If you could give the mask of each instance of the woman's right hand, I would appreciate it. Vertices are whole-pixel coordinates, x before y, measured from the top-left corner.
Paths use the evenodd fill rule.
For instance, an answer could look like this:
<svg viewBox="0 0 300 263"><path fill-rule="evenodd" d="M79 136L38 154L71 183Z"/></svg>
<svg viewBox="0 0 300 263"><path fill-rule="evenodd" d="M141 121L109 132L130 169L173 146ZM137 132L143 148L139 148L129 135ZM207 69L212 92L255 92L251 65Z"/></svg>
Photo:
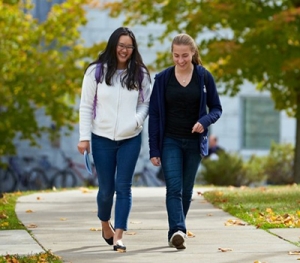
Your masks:
<svg viewBox="0 0 300 263"><path fill-rule="evenodd" d="M78 150L82 155L86 149L89 154L90 150L90 142L88 141L80 141L77 146Z"/></svg>
<svg viewBox="0 0 300 263"><path fill-rule="evenodd" d="M156 166L160 166L161 164L161 162L160 157L153 157L150 159L153 165Z"/></svg>

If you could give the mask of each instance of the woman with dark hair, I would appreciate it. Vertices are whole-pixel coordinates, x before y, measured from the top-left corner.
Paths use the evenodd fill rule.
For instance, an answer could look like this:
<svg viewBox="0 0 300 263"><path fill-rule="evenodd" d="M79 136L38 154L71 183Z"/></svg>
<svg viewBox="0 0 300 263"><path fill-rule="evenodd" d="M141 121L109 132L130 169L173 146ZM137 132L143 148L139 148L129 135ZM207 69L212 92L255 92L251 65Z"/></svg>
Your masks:
<svg viewBox="0 0 300 263"><path fill-rule="evenodd" d="M128 219L132 203L131 188L133 175L141 146L141 133L144 121L148 114L151 86L150 74L140 55L135 37L131 30L125 27L120 27L113 32L109 39L105 50L99 55L98 59L90 64L87 68L84 75L79 112L80 116L79 126L80 134L78 149L82 155L85 151L89 152L91 147L94 161L98 176L99 188L97 196L98 214L102 227L102 235L105 241L116 251L127 251L122 241L123 231L127 230ZM114 194L116 194L114 221L114 226L110 223ZM98 77L94 77L97 71Z"/></svg>
<svg viewBox="0 0 300 263"><path fill-rule="evenodd" d="M171 49L174 65L164 70L156 75L150 102L149 115L149 136L150 156L152 164L156 166L161 165L166 184L166 202L169 226L168 237L169 246L179 249L185 249L186 227L185 219L188 213L191 202L195 178L202 156L207 155L208 149L207 134L209 126L220 118L222 112L222 108L213 77L202 65L197 46L192 37L186 34L179 34L172 41Z"/></svg>

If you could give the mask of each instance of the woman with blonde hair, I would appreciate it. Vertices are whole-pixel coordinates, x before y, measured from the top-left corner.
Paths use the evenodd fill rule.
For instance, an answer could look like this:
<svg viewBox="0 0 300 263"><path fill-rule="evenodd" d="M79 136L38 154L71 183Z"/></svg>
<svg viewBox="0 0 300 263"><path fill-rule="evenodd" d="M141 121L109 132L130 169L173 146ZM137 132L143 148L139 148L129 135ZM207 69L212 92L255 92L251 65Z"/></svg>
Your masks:
<svg viewBox="0 0 300 263"><path fill-rule="evenodd" d="M202 65L198 49L195 42L192 37L187 34L179 34L172 40L171 51L174 65L164 70L155 76L155 82L150 100L149 115L149 137L150 157L151 161L154 166L162 166L162 168L166 183L166 204L168 216L169 229L168 234L168 243L170 247L174 247L178 249L186 249L185 239L187 230L185 221L191 202L195 178L202 156L206 156L208 152L208 144L207 139L208 127L219 119L222 113L222 108L213 77Z"/></svg>

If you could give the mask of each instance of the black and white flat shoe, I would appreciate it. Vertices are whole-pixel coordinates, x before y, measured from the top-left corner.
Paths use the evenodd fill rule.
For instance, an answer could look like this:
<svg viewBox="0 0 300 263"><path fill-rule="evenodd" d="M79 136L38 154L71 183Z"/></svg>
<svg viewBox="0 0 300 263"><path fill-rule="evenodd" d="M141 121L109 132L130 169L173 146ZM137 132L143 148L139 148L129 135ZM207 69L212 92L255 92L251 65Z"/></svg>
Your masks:
<svg viewBox="0 0 300 263"><path fill-rule="evenodd" d="M125 246L120 242L117 241L116 245L113 246L113 250L115 251L122 252L126 252L126 246Z"/></svg>

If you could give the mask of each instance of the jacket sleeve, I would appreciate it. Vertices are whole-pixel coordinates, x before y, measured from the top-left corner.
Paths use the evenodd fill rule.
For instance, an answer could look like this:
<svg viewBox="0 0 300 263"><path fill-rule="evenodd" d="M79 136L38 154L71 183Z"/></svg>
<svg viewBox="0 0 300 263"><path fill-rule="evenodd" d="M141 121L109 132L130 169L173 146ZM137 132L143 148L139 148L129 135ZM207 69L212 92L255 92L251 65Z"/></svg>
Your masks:
<svg viewBox="0 0 300 263"><path fill-rule="evenodd" d="M91 66L86 72L83 79L79 109L79 140L81 141L86 140L90 141L91 135L92 118L93 106L93 102L96 90L96 81L94 76L95 72L95 66Z"/></svg>
<svg viewBox="0 0 300 263"><path fill-rule="evenodd" d="M216 122L221 116L222 112L222 108L219 96L216 87L214 79L212 75L208 70L207 72L207 82L208 87L206 87L204 93L206 90L206 104L208 108L208 114L205 115L200 118L199 121L203 126L206 129L212 124Z"/></svg>
<svg viewBox="0 0 300 263"><path fill-rule="evenodd" d="M149 138L150 158L155 157L160 157L159 144L159 137L160 133L159 126L160 128L159 107L159 86L158 81L156 75L154 84L153 89L150 100L149 113L149 123L148 128Z"/></svg>
<svg viewBox="0 0 300 263"><path fill-rule="evenodd" d="M150 98L152 90L151 81L150 83L150 78L145 73L145 77L143 79L142 85L142 89L139 93L137 108L136 113L136 117L138 126L144 125L143 124L145 120L148 115L149 111L149 106Z"/></svg>

